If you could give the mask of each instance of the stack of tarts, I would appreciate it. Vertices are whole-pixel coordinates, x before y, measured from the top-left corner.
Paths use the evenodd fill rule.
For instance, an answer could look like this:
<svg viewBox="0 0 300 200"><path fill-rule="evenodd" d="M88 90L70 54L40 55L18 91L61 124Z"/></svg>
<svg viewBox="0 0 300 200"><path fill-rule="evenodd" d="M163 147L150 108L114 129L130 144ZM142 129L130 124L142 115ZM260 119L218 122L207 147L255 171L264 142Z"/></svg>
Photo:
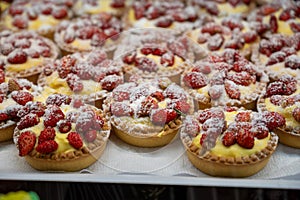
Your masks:
<svg viewBox="0 0 300 200"><path fill-rule="evenodd" d="M56 171L77 171L85 168L91 165L99 159L105 148L110 132L110 123L104 112L90 105L86 105L80 100L71 98L67 96L58 94L53 94L48 97L45 103L39 103L38 106L33 106L20 110L23 114L14 131L14 141L19 151L19 155L25 158L28 163L34 168L39 170Z"/></svg>
<svg viewBox="0 0 300 200"><path fill-rule="evenodd" d="M259 113L248 110L244 110L231 107L215 107L210 109L201 110L192 115L187 116L181 131L181 138L186 150L189 159L193 165L203 172L212 176L235 177L245 177L253 175L264 168L267 164L270 157L274 152L277 146L278 138L271 130L283 125L285 121L283 117L277 113L273 112L265 112Z"/></svg>

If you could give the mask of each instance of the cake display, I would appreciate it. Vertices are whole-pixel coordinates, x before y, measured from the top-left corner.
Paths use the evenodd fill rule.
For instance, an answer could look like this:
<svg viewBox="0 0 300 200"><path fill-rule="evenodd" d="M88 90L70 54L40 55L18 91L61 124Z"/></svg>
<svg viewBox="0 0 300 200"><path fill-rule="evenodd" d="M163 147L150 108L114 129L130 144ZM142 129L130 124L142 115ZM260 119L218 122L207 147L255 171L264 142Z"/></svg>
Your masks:
<svg viewBox="0 0 300 200"><path fill-rule="evenodd" d="M240 110L230 107L222 108L218 107L197 111L194 115L187 116L181 131L181 138L183 143L187 150L186 152L193 165L203 172L212 176L233 177L245 177L253 175L264 168L277 147L278 137L271 131L275 128L284 124L285 122L282 116L274 112L267 112L259 113L246 110Z"/></svg>
<svg viewBox="0 0 300 200"><path fill-rule="evenodd" d="M155 80L149 81L141 81L140 83L130 82L119 85L105 101L105 107L111 114L111 121L114 132L117 136L127 143L135 146L144 147L157 147L167 145L174 138L181 126L182 122L182 116L193 111L193 102L181 87L165 78Z"/></svg>
<svg viewBox="0 0 300 200"><path fill-rule="evenodd" d="M85 105L82 101L74 99L74 100L65 95L53 94L48 97L45 103L41 103L38 109L28 109L23 111L25 113L18 123L14 132L14 141L18 148L19 152L19 156L24 157L27 162L34 168L39 170L56 171L78 171L87 167L97 161L102 154L105 148L110 132L110 123L103 111L89 105Z"/></svg>
<svg viewBox="0 0 300 200"><path fill-rule="evenodd" d="M277 112L283 116L286 122L283 127L282 125L273 131L279 136L279 142L286 145L297 148L300 148L300 117L299 119L300 113L300 84L298 79L298 81L294 78L290 76L286 75L275 81L268 84L265 94L258 101L258 109L263 112L264 111Z"/></svg>
<svg viewBox="0 0 300 200"><path fill-rule="evenodd" d="M36 83L38 76L43 70L42 65L47 63L52 62L58 57L59 51L57 47L54 42L32 31L23 31L14 33L9 31L2 31L0 34L0 43L1 47L0 58L0 65L3 70L4 68L6 72L6 76L10 77L19 78L25 78L35 83Z"/></svg>
<svg viewBox="0 0 300 200"><path fill-rule="evenodd" d="M251 110L256 108L256 101L264 89L267 79L266 75L260 71L258 67L243 57L238 51L231 49L227 49L222 53L209 55L208 57L193 64L191 68L182 74L181 83L182 87L196 100L196 106L200 109L221 105L244 107Z"/></svg>

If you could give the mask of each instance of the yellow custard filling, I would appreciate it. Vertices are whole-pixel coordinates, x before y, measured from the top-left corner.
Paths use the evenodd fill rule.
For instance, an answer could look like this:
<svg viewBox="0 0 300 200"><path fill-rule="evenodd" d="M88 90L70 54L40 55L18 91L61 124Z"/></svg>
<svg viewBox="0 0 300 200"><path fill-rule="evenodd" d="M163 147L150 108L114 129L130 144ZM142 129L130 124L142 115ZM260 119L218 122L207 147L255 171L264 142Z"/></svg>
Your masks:
<svg viewBox="0 0 300 200"><path fill-rule="evenodd" d="M231 4L227 3L220 3L222 4L217 4L218 9L222 12L220 13L229 14L233 14L244 13L249 11L249 6L244 4L238 5L234 7Z"/></svg>
<svg viewBox="0 0 300 200"><path fill-rule="evenodd" d="M210 153L217 156L226 157L237 157L248 156L255 153L260 151L267 147L269 139L270 139L270 133L267 138L261 139L256 139L255 137L254 146L252 149L247 149L242 147L237 144L232 145L228 147L227 147L223 145L220 137L217 138L216 144L214 148L210 149ZM201 148L200 140L202 135L203 134L199 134L192 140L193 144L199 148Z"/></svg>
<svg viewBox="0 0 300 200"><path fill-rule="evenodd" d="M56 90L56 93L58 93L66 95L70 95L74 94L74 93L70 88L67 83L65 79L61 79L58 74L58 72L53 72L50 76L46 76L46 82L48 85L50 87ZM102 90L101 86L100 84L95 82L92 80L81 80L81 81L83 84L83 90L79 92L78 92L75 94L85 95L89 95L97 92Z"/></svg>
<svg viewBox="0 0 300 200"><path fill-rule="evenodd" d="M45 59L39 58L31 58L27 57L28 59L25 63L21 64L7 64L5 67L6 70L9 71L17 72L25 70L32 68L37 67L43 64L44 60Z"/></svg>

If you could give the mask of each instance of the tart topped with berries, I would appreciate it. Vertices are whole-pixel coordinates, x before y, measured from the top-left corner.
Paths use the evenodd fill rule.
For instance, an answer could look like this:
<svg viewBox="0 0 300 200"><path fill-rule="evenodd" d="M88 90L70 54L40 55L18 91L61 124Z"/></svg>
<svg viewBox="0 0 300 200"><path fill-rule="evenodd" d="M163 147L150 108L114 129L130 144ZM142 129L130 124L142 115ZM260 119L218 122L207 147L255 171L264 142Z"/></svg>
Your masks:
<svg viewBox="0 0 300 200"><path fill-rule="evenodd" d="M251 12L255 7L255 1L253 0L224 0L220 1L216 0L191 0L189 1L192 6L200 8L199 9L198 13L202 13L204 12L217 17L221 17L233 14L238 14L244 16Z"/></svg>
<svg viewBox="0 0 300 200"><path fill-rule="evenodd" d="M206 58L197 62L187 71L182 74L181 85L195 100L197 102L200 110L201 109L221 105L244 107L248 109L256 109L256 101L263 90L265 86L265 75L252 63L243 57L237 50L227 49L221 54L211 54Z"/></svg>
<svg viewBox="0 0 300 200"><path fill-rule="evenodd" d="M21 116L20 110L36 104L36 100L37 96L39 96L42 89L25 79L18 79L8 78L4 76L3 70L0 70L0 78L1 76L0 85L0 141L12 140L13 133L16 123L20 120Z"/></svg>
<svg viewBox="0 0 300 200"><path fill-rule="evenodd" d="M270 157L277 147L278 137L271 131L275 128L282 125L284 119L277 113L273 112L267 112L259 113L248 110L244 110L233 107L215 107L210 109L200 110L193 115L188 115L185 120L181 130L181 139L187 151L186 152L191 163L201 171L212 176L235 177L245 177L253 175L264 168L267 164Z"/></svg>
<svg viewBox="0 0 300 200"><path fill-rule="evenodd" d="M21 1L16 1L11 4L6 11L2 14L1 18L2 24L5 28L15 31L26 30L30 30L35 31L42 35L47 37L52 38L56 25L63 20L71 18L73 15L71 8L73 5L73 0L53 0L49 1L45 0L23 0Z"/></svg>
<svg viewBox="0 0 300 200"><path fill-rule="evenodd" d="M119 138L129 144L140 147L157 147L167 145L174 138L182 124L182 115L193 112L193 104L192 100L182 88L165 77L160 79L150 80L140 80L140 82L127 82L116 87L110 95L106 98L104 103L105 109L109 111L111 115L111 121L114 132Z"/></svg>
<svg viewBox="0 0 300 200"><path fill-rule="evenodd" d="M43 70L42 65L54 61L58 57L59 51L54 43L48 39L43 37L32 31L23 31L15 33L8 31L2 31L0 34L0 67L5 70L6 76L10 77L25 78L33 82L36 82L38 74Z"/></svg>
<svg viewBox="0 0 300 200"><path fill-rule="evenodd" d="M73 20L66 20L59 24L55 32L54 37L55 41L62 50L66 52L81 52L90 51L94 49L99 47L111 50L115 47L115 43L124 27L123 22L119 19L108 13L102 12L102 13L80 17Z"/></svg>
<svg viewBox="0 0 300 200"><path fill-rule="evenodd" d="M239 50L245 55L250 55L251 53L253 44L256 44L259 40L258 34L253 30L251 30L248 23L240 17L235 15L231 15L220 19L216 19L197 27L193 30L186 32L187 36L191 38L192 40L196 42L204 49L208 52L221 51L227 48Z"/></svg>
<svg viewBox="0 0 300 200"><path fill-rule="evenodd" d="M263 111L278 112L286 121L285 125L281 126L273 131L279 136L279 142L292 147L300 148L300 83L294 78L288 75L284 75L279 79L275 81L268 84L266 91L263 97L258 100L258 110Z"/></svg>
<svg viewBox="0 0 300 200"><path fill-rule="evenodd" d="M121 64L115 61L108 59L106 53L100 50L96 50L88 53L76 53L65 56L53 63L45 65L43 73L39 76L38 84L42 86L47 86L53 89L58 93L71 96L79 96L85 101L95 103L97 107L101 107L103 98L118 85L123 82L123 76Z"/></svg>
<svg viewBox="0 0 300 200"><path fill-rule="evenodd" d="M253 52L252 59L255 63L261 66L269 76L271 80L275 80L280 78L283 75L287 74L299 79L300 77L300 33L297 33L291 36L286 36L281 34L277 34L271 35L267 38L262 39L259 44L259 47Z"/></svg>
<svg viewBox="0 0 300 200"><path fill-rule="evenodd" d="M80 0L76 0L76 2L74 6L73 7L75 14L80 16L88 14L91 15L98 14L102 12L107 12L115 16L121 16L124 12L128 3L126 0Z"/></svg>
<svg viewBox="0 0 300 200"><path fill-rule="evenodd" d="M274 2L270 2L263 5L259 7L247 17L249 22L250 20L253 24L253 28L257 30L260 33L265 35L268 34L281 34L290 36L296 33L300 32L300 4L293 1L278 1Z"/></svg>
<svg viewBox="0 0 300 200"><path fill-rule="evenodd" d="M117 60L121 60L125 65L123 69L126 82L131 75L138 75L145 79L152 79L156 77L165 77L169 78L178 85L180 81L180 75L187 67L189 62L193 60L195 51L194 50L190 40L186 36L176 37L167 31L164 33L159 30L150 29L146 31L144 35L134 35L126 37L118 47L113 57Z"/></svg>
<svg viewBox="0 0 300 200"><path fill-rule="evenodd" d="M38 170L57 171L78 171L89 166L98 160L105 148L110 132L110 124L104 112L90 105L86 105L80 100L71 98L67 96L59 94L53 94L48 97L45 103L41 103L38 112L31 107L25 110L23 116L18 123L14 132L14 140L19 152L19 156L24 157L29 164L34 168Z"/></svg>
<svg viewBox="0 0 300 200"><path fill-rule="evenodd" d="M127 20L130 25L135 28L154 28L152 27L166 28L176 30L176 32L182 32L192 28L195 21L199 19L199 16L196 9L191 6L186 6L183 2L178 0L174 1L164 1L166 2L158 1L151 1L143 0L141 1L134 1L130 8L128 12Z"/></svg>

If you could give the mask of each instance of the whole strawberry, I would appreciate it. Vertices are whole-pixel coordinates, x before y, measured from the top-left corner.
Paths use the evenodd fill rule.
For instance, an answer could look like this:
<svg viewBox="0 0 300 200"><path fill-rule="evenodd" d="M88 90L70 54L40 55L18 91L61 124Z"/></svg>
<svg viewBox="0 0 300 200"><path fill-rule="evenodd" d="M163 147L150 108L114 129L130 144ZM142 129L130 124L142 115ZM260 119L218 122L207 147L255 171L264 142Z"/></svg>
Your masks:
<svg viewBox="0 0 300 200"><path fill-rule="evenodd" d="M239 145L244 148L249 149L253 148L254 144L254 136L248 129L242 128L240 129L239 130L237 134L236 139L236 140Z"/></svg>
<svg viewBox="0 0 300 200"><path fill-rule="evenodd" d="M150 120L156 125L162 125L167 124L171 121L175 119L177 116L177 114L175 110L171 109L155 109L157 110L153 110L150 116Z"/></svg>
<svg viewBox="0 0 300 200"><path fill-rule="evenodd" d="M285 125L286 121L284 117L280 114L276 112L268 112L268 111L263 113L262 117L266 125L269 129L269 130L273 130L274 129Z"/></svg>
<svg viewBox="0 0 300 200"><path fill-rule="evenodd" d="M81 137L80 134L79 134L76 132L70 132L67 137L68 142L69 140L70 145L74 147L75 149L79 149L83 146L83 142Z"/></svg>
<svg viewBox="0 0 300 200"><path fill-rule="evenodd" d="M55 136L56 136L55 131L55 129L51 127L48 127L43 130L41 132L38 138L38 144L40 144L46 141L50 140L54 140Z"/></svg>
<svg viewBox="0 0 300 200"><path fill-rule="evenodd" d="M30 113L28 114L22 118L20 120L17 125L17 128L20 130L31 127L38 124L40 120L38 116L37 115L33 113Z"/></svg>
<svg viewBox="0 0 300 200"><path fill-rule="evenodd" d="M22 132L19 137L17 142L19 151L19 156L25 156L29 154L33 149L35 145L36 141L36 137L34 133L30 131L24 131L26 132Z"/></svg>
<svg viewBox="0 0 300 200"><path fill-rule="evenodd" d="M43 154L47 154L55 151L58 149L58 145L56 141L52 140L49 140L45 141L40 144L36 147L36 151Z"/></svg>

